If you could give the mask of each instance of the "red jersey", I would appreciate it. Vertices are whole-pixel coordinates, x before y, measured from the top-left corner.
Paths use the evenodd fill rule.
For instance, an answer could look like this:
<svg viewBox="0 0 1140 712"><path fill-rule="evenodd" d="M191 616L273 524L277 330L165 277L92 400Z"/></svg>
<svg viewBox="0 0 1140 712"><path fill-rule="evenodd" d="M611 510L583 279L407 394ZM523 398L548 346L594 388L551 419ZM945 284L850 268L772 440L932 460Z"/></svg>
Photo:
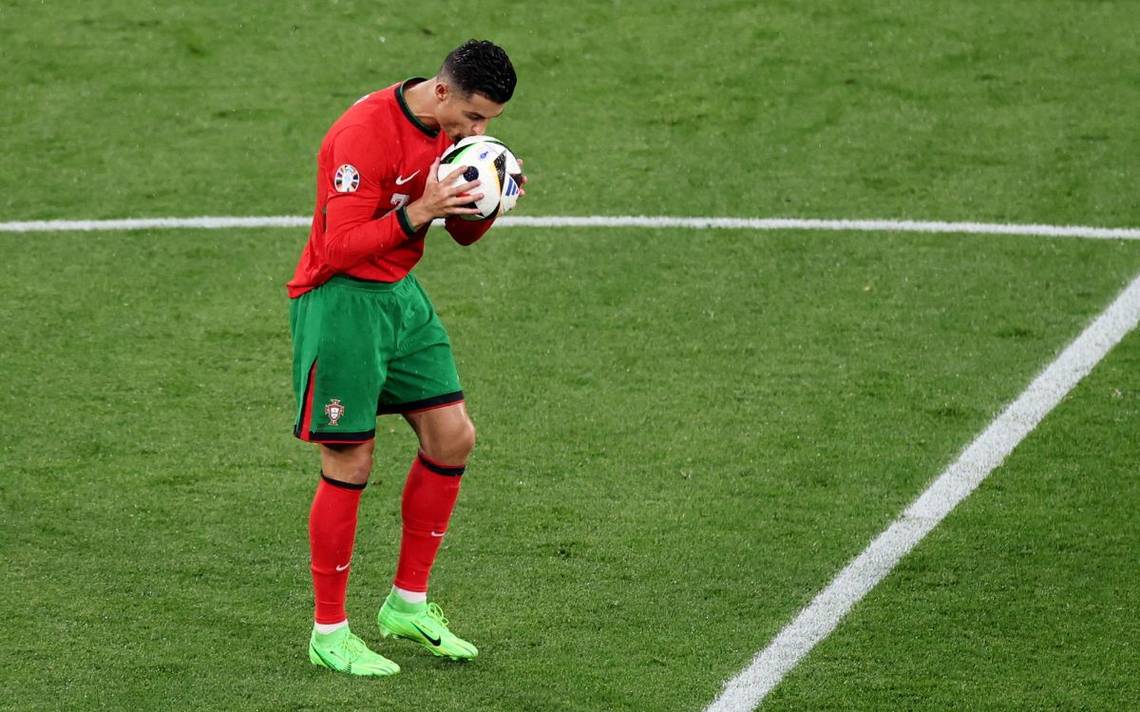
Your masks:
<svg viewBox="0 0 1140 712"><path fill-rule="evenodd" d="M404 208L422 196L431 164L450 144L448 137L420 122L408 108L403 91L424 79L414 78L362 97L333 124L322 142L318 156L316 204L309 238L288 288L289 298L296 298L339 273L370 281L395 282L406 276L422 257L429 224L413 231ZM467 246L480 238L492 224L492 220L472 221L449 217L444 226L456 241Z"/></svg>

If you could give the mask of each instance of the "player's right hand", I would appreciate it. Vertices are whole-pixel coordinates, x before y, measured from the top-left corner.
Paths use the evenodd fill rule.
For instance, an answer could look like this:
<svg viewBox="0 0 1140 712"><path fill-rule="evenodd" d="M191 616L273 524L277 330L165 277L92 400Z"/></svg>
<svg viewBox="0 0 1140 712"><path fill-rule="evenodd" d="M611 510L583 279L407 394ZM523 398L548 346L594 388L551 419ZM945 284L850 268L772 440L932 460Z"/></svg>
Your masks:
<svg viewBox="0 0 1140 712"><path fill-rule="evenodd" d="M480 185L479 181L463 181L462 174L468 166L458 166L442 180L438 180L439 158L437 157L433 162L427 176L424 192L420 198L407 206L406 214L414 229L418 229L433 219L465 214L474 215L480 214L477 208L467 206L483 197L482 193L470 193Z"/></svg>

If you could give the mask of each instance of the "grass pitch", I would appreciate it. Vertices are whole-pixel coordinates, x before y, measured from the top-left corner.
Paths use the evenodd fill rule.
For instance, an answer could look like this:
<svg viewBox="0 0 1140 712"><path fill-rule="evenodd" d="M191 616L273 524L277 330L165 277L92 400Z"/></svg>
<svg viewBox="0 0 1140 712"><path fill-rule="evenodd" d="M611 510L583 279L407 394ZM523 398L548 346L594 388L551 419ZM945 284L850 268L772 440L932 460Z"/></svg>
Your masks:
<svg viewBox="0 0 1140 712"><path fill-rule="evenodd" d="M936 474L1140 269L1140 243L1032 238L622 230L502 230L466 251L434 233L419 274L450 329L480 440L432 587L458 632L481 646L474 665L439 662L408 643L379 646L405 669L393 681L348 680L308 666L304 653L310 610L305 519L316 476L316 453L292 439L286 306L283 289L304 239L304 230L0 235L2 269L0 482L6 638L0 661L7 709L264 709L697 710ZM1136 9L1114 4L812 3L682 5L587 3L568 8L427 3L419 13L351 1L328 6L14 3L0 7L5 59L1 219L300 214L311 210L313 155L327 125L358 95L415 73L429 74L446 51L469 35L494 37L511 51L523 83L495 131L524 157L534 181L521 214L702 214L1000 220L1140 226L1133 126L1140 90L1125 72ZM1140 695L1132 677L1138 631L1124 602L1135 599L1137 337L1133 335L772 694L773 708L1117 707ZM365 496L348 607L356 632L377 643L372 620L395 566L400 486L415 444L398 418L381 419L376 476Z"/></svg>

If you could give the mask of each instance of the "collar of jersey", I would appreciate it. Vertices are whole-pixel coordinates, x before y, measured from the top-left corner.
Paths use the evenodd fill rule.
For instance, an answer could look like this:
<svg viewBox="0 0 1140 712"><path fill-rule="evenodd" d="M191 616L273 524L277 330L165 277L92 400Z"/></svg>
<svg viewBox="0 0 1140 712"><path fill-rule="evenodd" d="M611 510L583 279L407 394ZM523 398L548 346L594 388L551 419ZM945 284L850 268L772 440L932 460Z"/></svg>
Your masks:
<svg viewBox="0 0 1140 712"><path fill-rule="evenodd" d="M427 80L422 77L413 77L407 79L398 86L395 93L400 107L402 111L409 121L425 134L432 138L436 138L439 134L439 129L434 129L429 127L419 120L410 109L406 101L404 94L405 89L410 86Z"/></svg>

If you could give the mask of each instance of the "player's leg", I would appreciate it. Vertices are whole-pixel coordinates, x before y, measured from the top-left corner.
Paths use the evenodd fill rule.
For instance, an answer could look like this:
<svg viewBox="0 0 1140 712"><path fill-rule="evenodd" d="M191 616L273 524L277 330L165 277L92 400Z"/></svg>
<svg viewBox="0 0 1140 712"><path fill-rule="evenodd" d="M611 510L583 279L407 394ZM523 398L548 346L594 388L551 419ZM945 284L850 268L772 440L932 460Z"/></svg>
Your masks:
<svg viewBox="0 0 1140 712"><path fill-rule="evenodd" d="M312 574L314 590L314 618L316 631L325 635L347 624L345 601L357 524L359 502L371 471L374 440L370 439L362 444L320 445L322 468L310 509L309 530Z"/></svg>
<svg viewBox="0 0 1140 712"><path fill-rule="evenodd" d="M479 652L473 644L452 634L439 605L427 602L428 580L440 546L447 531L468 459L475 442L475 431L463 403L459 402L448 406L405 416L419 437L420 449L409 471L402 500L402 530L400 552L393 588L377 616L384 637L393 635L418 642L436 655L459 660L474 658Z"/></svg>
<svg viewBox="0 0 1140 712"><path fill-rule="evenodd" d="M354 286L334 281L295 300L292 306L294 347L294 386L299 401L294 433L300 439L320 444L321 473L312 502L309 519L311 569L314 593L314 626L309 643L309 657L312 664L357 675L388 675L399 671L398 665L368 649L350 630L345 613L345 601L356 530L360 497L371 473L375 426L375 403L383 377L382 363L374 357L376 341L386 335L376 327L374 296Z"/></svg>
<svg viewBox="0 0 1140 712"><path fill-rule="evenodd" d="M432 461L444 463L457 463L457 467L464 467L476 443L476 429L467 411L465 401L459 401L451 405L419 411L408 412L403 415L419 439L421 452L427 455Z"/></svg>
<svg viewBox="0 0 1140 712"><path fill-rule="evenodd" d="M349 628L345 608L347 586L352 558L360 496L367 483L371 468L374 439L364 443L321 446L322 472L311 507L309 525L311 560L315 607L313 631L310 638L309 654L312 664L357 675L376 676L390 675L399 672L399 665L370 650Z"/></svg>
<svg viewBox="0 0 1140 712"><path fill-rule="evenodd" d="M475 444L475 430L462 401L446 407L404 415L419 438L420 449L409 471L405 485L401 506L403 523L400 555L394 583L398 593L411 602L425 601L431 571L443 539L447 532L469 456Z"/></svg>
<svg viewBox="0 0 1140 712"><path fill-rule="evenodd" d="M428 648L434 654L460 660L476 657L476 647L450 633L438 605L427 603L428 580L455 505L466 464L475 443L475 430L466 410L448 337L421 288L410 278L405 303L408 324L413 325L400 337L405 349L389 365L380 411L402 413L419 437L420 448L411 465L403 492L401 549L393 589L377 616L382 633L412 639Z"/></svg>

